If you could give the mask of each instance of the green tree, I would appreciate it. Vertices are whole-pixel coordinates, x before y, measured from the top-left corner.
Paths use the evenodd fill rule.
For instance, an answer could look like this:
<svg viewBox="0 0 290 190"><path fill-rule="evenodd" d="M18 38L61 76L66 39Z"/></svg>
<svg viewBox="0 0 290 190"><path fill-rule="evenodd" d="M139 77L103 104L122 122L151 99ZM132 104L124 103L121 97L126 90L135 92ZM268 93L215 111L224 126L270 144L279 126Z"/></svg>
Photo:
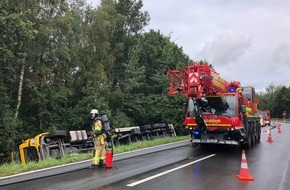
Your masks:
<svg viewBox="0 0 290 190"><path fill-rule="evenodd" d="M27 6L25 2L18 4L14 1L4 0L0 2L0 34L1 38L0 53L1 54L0 61L0 69L1 107L2 107L0 116L1 134L1 161L6 161L8 156L14 145L16 140L19 140L17 134L21 133L22 129L21 122L19 122L18 117L19 110L22 100L22 89L25 69L27 66L27 57L29 49L29 44L36 32L33 28L33 24L29 19L32 9L26 9Z"/></svg>
<svg viewBox="0 0 290 190"><path fill-rule="evenodd" d="M274 99L275 103L272 108L271 112L273 116L279 117L283 117L282 115L283 111L290 111L289 108L289 102L290 104L289 96L286 95L289 95L289 89L288 89L284 86L280 86L276 88Z"/></svg>
<svg viewBox="0 0 290 190"><path fill-rule="evenodd" d="M272 84L266 88L266 92L258 94L259 102L259 104L258 109L263 110L270 110L271 116L275 118L280 118L284 116L282 114L285 110L289 115L290 111L290 100L289 102L290 94L290 87L282 86L276 86ZM289 116L288 114L287 117Z"/></svg>
<svg viewBox="0 0 290 190"><path fill-rule="evenodd" d="M9 0L1 0L0 5L0 33L1 39L0 54L0 88L1 104L0 125L5 129L0 139L3 160L7 160L9 152L14 144L19 142L20 138L24 139L38 133L54 129L63 129L67 130L82 129L91 130L91 123L88 116L91 109L96 108L102 113L109 115L113 127L119 127L161 122L169 122L180 126L183 119L183 103L187 98L175 96L169 97L167 93L169 87L168 70L182 67L187 64L189 59L177 45L171 41L170 37L162 35L159 31L153 31L145 32L144 28L148 25L150 18L148 12L142 10L143 4L141 0L102 0L100 5L96 8L89 7L84 0L59 0L55 1L47 0L40 1L36 0L27 1ZM8 142L9 146L5 146Z"/></svg>
<svg viewBox="0 0 290 190"><path fill-rule="evenodd" d="M130 117L134 118L135 123L143 125L142 124L161 122L167 122L168 117L165 113L170 114L167 109L169 98L167 94L169 87L168 69L181 66L188 62L188 58L177 45L170 41L170 37L166 37L158 32L152 30L140 37L137 42L138 42L131 50L128 64L126 66L128 79L123 81L126 86L124 105L124 112ZM178 110L182 110L182 105L176 109L172 110L173 113ZM175 122L180 122L180 116Z"/></svg>
<svg viewBox="0 0 290 190"><path fill-rule="evenodd" d="M108 26L110 23L110 30L106 29L105 32L108 36L106 43L110 45L109 51L112 55L110 61L107 61L105 68L106 73L110 84L108 92L106 95L110 107L112 111L112 124L116 123L120 123L124 126L130 125L131 121L126 114L122 113L124 108L124 98L128 95L124 93L129 85L126 83L128 78L127 73L128 66L129 54L131 54L131 49L134 45L138 39L138 36L143 33L144 27L148 24L149 18L148 13L141 10L143 6L142 1L130 0L121 0L119 1L102 1L98 11L103 11L103 19L100 21L107 20ZM132 66L133 67L139 72L139 68ZM136 72L131 69L129 67L130 72Z"/></svg>

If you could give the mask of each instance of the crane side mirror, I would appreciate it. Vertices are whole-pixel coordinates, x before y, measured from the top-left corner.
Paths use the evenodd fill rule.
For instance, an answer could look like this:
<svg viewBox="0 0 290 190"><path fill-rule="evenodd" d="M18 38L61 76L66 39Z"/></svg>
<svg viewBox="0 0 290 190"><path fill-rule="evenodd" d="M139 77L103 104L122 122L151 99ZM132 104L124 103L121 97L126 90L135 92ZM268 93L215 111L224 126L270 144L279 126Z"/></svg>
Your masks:
<svg viewBox="0 0 290 190"><path fill-rule="evenodd" d="M241 105L241 110L242 114L246 114L246 105Z"/></svg>

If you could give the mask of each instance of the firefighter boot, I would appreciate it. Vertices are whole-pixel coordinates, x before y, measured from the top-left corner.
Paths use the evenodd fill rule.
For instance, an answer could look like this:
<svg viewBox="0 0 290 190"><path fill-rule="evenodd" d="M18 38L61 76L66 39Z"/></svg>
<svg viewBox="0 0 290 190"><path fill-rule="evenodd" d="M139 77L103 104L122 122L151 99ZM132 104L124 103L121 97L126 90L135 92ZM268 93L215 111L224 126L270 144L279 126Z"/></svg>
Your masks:
<svg viewBox="0 0 290 190"><path fill-rule="evenodd" d="M102 159L100 159L98 167L103 168L105 164L104 165L104 160Z"/></svg>

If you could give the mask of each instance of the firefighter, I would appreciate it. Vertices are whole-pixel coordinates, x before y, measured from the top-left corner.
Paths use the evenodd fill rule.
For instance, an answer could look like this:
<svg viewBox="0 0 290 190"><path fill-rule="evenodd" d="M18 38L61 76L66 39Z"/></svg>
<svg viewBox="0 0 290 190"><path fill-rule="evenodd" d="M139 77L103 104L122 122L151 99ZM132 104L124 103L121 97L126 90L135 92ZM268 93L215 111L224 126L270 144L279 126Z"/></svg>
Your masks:
<svg viewBox="0 0 290 190"><path fill-rule="evenodd" d="M97 109L92 109L90 113L91 119L93 122L92 130L93 130L94 149L94 156L92 162L92 166L94 166L103 167L106 154L106 140L105 142L106 136L105 131L102 126L102 119Z"/></svg>

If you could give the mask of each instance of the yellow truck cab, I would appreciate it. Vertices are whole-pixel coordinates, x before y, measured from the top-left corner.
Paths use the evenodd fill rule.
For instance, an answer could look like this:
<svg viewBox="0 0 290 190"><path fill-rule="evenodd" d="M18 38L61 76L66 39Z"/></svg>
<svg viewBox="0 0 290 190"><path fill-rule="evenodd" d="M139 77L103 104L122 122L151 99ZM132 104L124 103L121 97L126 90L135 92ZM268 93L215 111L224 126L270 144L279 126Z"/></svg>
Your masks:
<svg viewBox="0 0 290 190"><path fill-rule="evenodd" d="M24 141L20 144L16 150L11 153L11 160L14 162L18 162L25 165L30 161L35 161L44 160L48 157L52 157L59 158L63 156L68 155L72 153L77 153L81 151L87 151L93 149L93 141L91 137L90 133L88 133L84 130L73 131L57 130L53 130L55 131L41 133L35 136Z"/></svg>
<svg viewBox="0 0 290 190"><path fill-rule="evenodd" d="M47 132L36 135L35 137L28 139L24 141L19 145L18 150L13 151L11 157L12 155L12 161L20 162L23 164L25 164L29 161L38 161L42 159L43 159L43 154L40 153L41 140L42 141L43 141L45 136L49 134L48 132Z"/></svg>

